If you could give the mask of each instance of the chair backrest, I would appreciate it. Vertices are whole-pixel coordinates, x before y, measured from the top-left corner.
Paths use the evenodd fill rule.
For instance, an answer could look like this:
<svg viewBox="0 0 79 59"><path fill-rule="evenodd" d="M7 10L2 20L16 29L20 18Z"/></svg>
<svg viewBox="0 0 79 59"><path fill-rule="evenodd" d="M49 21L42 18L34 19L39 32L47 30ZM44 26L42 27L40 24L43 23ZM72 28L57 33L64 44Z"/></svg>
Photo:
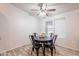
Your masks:
<svg viewBox="0 0 79 59"><path fill-rule="evenodd" d="M58 36L56 35L54 35L53 39L53 43L54 45Z"/></svg>
<svg viewBox="0 0 79 59"><path fill-rule="evenodd" d="M39 39L39 37L37 33L33 33L34 39L37 40Z"/></svg>
<svg viewBox="0 0 79 59"><path fill-rule="evenodd" d="M54 34L52 33L50 33L48 37L49 40L47 40L46 44L52 45L53 43Z"/></svg>
<svg viewBox="0 0 79 59"><path fill-rule="evenodd" d="M34 42L35 40L33 35L29 35L29 37L31 41L32 45L34 45Z"/></svg>
<svg viewBox="0 0 79 59"><path fill-rule="evenodd" d="M41 41L35 40L35 39L33 35L29 35L29 37L33 46L33 47L39 44L40 42Z"/></svg>
<svg viewBox="0 0 79 59"><path fill-rule="evenodd" d="M50 33L50 37L53 37L54 35L54 33Z"/></svg>
<svg viewBox="0 0 79 59"><path fill-rule="evenodd" d="M52 40L48 40L44 43L49 45L52 46L53 42L52 44Z"/></svg>
<svg viewBox="0 0 79 59"><path fill-rule="evenodd" d="M37 33L33 33L33 34L35 38L38 34Z"/></svg>

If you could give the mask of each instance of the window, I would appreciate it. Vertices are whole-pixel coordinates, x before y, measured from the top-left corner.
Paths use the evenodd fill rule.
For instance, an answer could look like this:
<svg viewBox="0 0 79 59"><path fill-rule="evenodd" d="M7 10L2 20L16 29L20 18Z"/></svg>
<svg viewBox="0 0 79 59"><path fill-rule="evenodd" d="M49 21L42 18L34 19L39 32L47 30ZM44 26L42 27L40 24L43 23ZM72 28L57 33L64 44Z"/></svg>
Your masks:
<svg viewBox="0 0 79 59"><path fill-rule="evenodd" d="M58 35L58 38L65 38L66 34L66 23L65 18L58 18L60 19L56 19L51 21L46 21L46 32L47 34L52 33L54 33Z"/></svg>
<svg viewBox="0 0 79 59"><path fill-rule="evenodd" d="M50 21L46 21L46 32L48 36L49 34L50 33L54 33L55 31L55 29L53 21L52 20Z"/></svg>

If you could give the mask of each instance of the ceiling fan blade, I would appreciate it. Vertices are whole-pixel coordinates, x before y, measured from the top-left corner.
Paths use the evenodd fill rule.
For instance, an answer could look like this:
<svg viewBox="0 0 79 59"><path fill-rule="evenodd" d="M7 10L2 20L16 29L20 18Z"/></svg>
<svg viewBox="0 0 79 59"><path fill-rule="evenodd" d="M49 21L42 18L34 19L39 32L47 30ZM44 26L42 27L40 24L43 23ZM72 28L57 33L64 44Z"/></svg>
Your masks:
<svg viewBox="0 0 79 59"><path fill-rule="evenodd" d="M46 11L56 11L56 9L49 9Z"/></svg>
<svg viewBox="0 0 79 59"><path fill-rule="evenodd" d="M40 11L36 9L35 9L31 9L31 11Z"/></svg>

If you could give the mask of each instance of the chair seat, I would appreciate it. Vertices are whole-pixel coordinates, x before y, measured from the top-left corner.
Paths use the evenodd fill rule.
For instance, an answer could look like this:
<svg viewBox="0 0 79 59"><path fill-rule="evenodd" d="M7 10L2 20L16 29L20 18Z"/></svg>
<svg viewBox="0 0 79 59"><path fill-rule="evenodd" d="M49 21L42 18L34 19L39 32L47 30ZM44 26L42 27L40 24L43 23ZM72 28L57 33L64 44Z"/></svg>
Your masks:
<svg viewBox="0 0 79 59"><path fill-rule="evenodd" d="M51 48L55 47L53 43L52 45L50 44L46 44L44 45L47 49L47 47L50 48L51 46Z"/></svg>
<svg viewBox="0 0 79 59"><path fill-rule="evenodd" d="M37 43L33 46L36 48L38 48L42 47L42 44L39 44Z"/></svg>
<svg viewBox="0 0 79 59"><path fill-rule="evenodd" d="M52 45L46 44L45 47L52 47Z"/></svg>

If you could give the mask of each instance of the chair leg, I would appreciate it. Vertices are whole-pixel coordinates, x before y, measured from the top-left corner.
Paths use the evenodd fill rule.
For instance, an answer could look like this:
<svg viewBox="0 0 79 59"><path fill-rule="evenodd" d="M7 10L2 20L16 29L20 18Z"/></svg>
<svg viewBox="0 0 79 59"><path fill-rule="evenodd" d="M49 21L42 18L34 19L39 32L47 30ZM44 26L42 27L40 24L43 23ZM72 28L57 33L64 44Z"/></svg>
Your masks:
<svg viewBox="0 0 79 59"><path fill-rule="evenodd" d="M39 54L39 49L36 49L36 53L38 57Z"/></svg>
<svg viewBox="0 0 79 59"><path fill-rule="evenodd" d="M51 56L53 56L53 48L50 48L51 52Z"/></svg>
<svg viewBox="0 0 79 59"><path fill-rule="evenodd" d="M34 51L34 48L32 48L32 51Z"/></svg>
<svg viewBox="0 0 79 59"><path fill-rule="evenodd" d="M43 56L45 56L45 47L43 47Z"/></svg>
<svg viewBox="0 0 79 59"><path fill-rule="evenodd" d="M56 49L54 45L54 50L56 55Z"/></svg>
<svg viewBox="0 0 79 59"><path fill-rule="evenodd" d="M34 50L33 46L32 48L31 54L32 56L32 53Z"/></svg>

